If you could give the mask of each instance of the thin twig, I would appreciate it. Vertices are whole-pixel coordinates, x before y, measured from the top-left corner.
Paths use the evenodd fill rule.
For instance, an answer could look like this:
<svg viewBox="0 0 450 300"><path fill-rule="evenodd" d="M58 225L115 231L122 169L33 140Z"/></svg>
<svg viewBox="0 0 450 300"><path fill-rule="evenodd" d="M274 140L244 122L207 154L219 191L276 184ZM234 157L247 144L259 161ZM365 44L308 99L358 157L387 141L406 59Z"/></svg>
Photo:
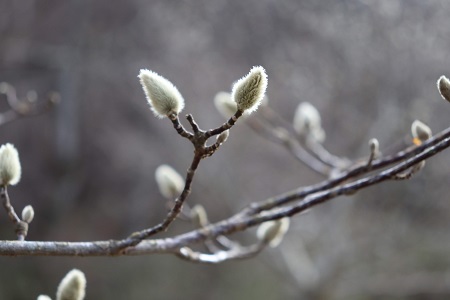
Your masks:
<svg viewBox="0 0 450 300"><path fill-rule="evenodd" d="M118 248L120 251L127 247L132 247L138 244L143 240L159 232L164 231L168 228L170 224L174 221L181 211L184 202L191 192L191 187L195 172L202 158L200 154L196 153L190 166L187 172L185 184L184 188L180 196L175 199L175 203L164 220L156 226L137 232L133 233L125 242L119 243Z"/></svg>
<svg viewBox="0 0 450 300"><path fill-rule="evenodd" d="M179 118L177 114L173 114L169 116L169 118L172 122L175 129L179 135L192 141L194 135L185 129L181 123L180 124Z"/></svg>
<svg viewBox="0 0 450 300"><path fill-rule="evenodd" d="M264 249L266 245L261 243L260 243L245 247L238 247L225 251L220 251L212 254L208 254L195 251L188 247L182 247L177 254L177 256L183 259L194 262L203 263L215 264L230 260L245 259L250 258L255 256L259 253Z"/></svg>
<svg viewBox="0 0 450 300"><path fill-rule="evenodd" d="M16 231L17 237L19 241L23 241L25 238L27 234L28 228L28 224L20 219L16 213L10 201L6 186L2 186L0 189L0 198L2 199L3 205L7 213L9 218L15 226L16 227Z"/></svg>
<svg viewBox="0 0 450 300"><path fill-rule="evenodd" d="M229 129L233 126L234 126L237 120L243 115L243 111L239 110L228 120L228 121L219 127L214 129L211 129L207 131L206 130L205 137L208 138L212 136L217 135Z"/></svg>
<svg viewBox="0 0 450 300"><path fill-rule="evenodd" d="M0 255L6 256L15 255L40 256L44 255L61 256L102 256L125 255L139 255L160 253L177 254L180 248L191 245L219 236L245 230L251 226L255 226L267 221L297 214L317 205L339 196L349 194L390 179L394 176L423 161L450 147L450 128L440 133L420 146L400 152L386 160L375 160L374 165L396 164L394 166L377 174L334 187L323 188L320 192L311 193L308 197L302 196L302 192L294 195L284 195L292 201L299 200L291 205L284 206L279 208L272 205L273 209L259 214L245 209L224 220L199 229L165 239L145 240L133 247L128 248L121 252L117 252L117 244L127 244L133 238L117 241L105 241L73 243L69 242L24 242L4 241L0 242ZM290 201L282 200L278 202L278 206ZM354 175L359 175L360 169L353 169L358 171ZM258 207L260 208L267 204L267 201Z"/></svg>
<svg viewBox="0 0 450 300"><path fill-rule="evenodd" d="M264 210L270 209L276 206L282 205L299 198L303 198L311 194L328 189L353 178L357 178L372 171L378 170L402 161L418 154L450 137L450 128L447 128L419 146L412 146L393 155L387 156L373 160L369 169L367 166L367 162L363 161L350 167L334 177L318 184L299 188L282 194L259 203L252 203L245 211L246 214L254 214Z"/></svg>

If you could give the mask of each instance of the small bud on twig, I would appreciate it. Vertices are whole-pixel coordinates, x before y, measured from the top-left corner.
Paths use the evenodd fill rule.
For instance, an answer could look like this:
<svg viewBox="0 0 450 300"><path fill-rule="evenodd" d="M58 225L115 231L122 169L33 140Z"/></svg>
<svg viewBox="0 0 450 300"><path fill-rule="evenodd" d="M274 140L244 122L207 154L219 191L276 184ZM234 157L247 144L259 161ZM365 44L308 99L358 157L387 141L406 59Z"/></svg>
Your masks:
<svg viewBox="0 0 450 300"><path fill-rule="evenodd" d="M218 135L216 139L216 143L221 144L223 143L228 139L229 135L229 130L225 130L225 131Z"/></svg>
<svg viewBox="0 0 450 300"><path fill-rule="evenodd" d="M450 102L450 81L447 77L443 76L442 76L438 79L437 84L437 86L442 98Z"/></svg>
<svg viewBox="0 0 450 300"><path fill-rule="evenodd" d="M283 238L289 227L290 221L291 220L287 217L281 219L272 221L268 221L263 223L258 227L257 234L258 239L265 243L270 245L272 247L277 247L281 242Z"/></svg>
<svg viewBox="0 0 450 300"><path fill-rule="evenodd" d="M308 102L303 102L298 105L295 113L293 121L293 126L296 132L301 136L310 136L318 142L323 142L325 139L325 133L321 125L321 119L319 111L312 105Z"/></svg>
<svg viewBox="0 0 450 300"><path fill-rule="evenodd" d="M73 269L64 277L58 287L57 294L57 300L80 300L84 299L85 295L86 283L86 279L84 273L77 269Z"/></svg>
<svg viewBox="0 0 450 300"><path fill-rule="evenodd" d="M375 138L373 138L369 140L369 142L370 154L367 165L370 166L375 158L380 155L379 148L379 143L377 139Z"/></svg>
<svg viewBox="0 0 450 300"><path fill-rule="evenodd" d="M37 299L38 300L52 300L49 296L45 295L39 295Z"/></svg>
<svg viewBox="0 0 450 300"><path fill-rule="evenodd" d="M139 75L140 81L152 110L156 116L160 118L174 114L179 114L184 107L184 100L177 88L168 80L154 72L142 68Z"/></svg>
<svg viewBox="0 0 450 300"><path fill-rule="evenodd" d="M216 108L219 112L224 118L228 119L235 114L237 110L237 106L236 102L233 101L230 93L224 92L221 92L217 93L214 99L214 103L216 107Z"/></svg>
<svg viewBox="0 0 450 300"><path fill-rule="evenodd" d="M429 126L418 120L415 120L412 124L411 129L412 135L414 139L413 140L414 144L419 145L423 143L425 141L432 137L432 132Z"/></svg>
<svg viewBox="0 0 450 300"><path fill-rule="evenodd" d="M208 225L208 220L206 211L202 205L196 204L191 210L191 218L195 225L199 227L203 227L207 225Z"/></svg>
<svg viewBox="0 0 450 300"><path fill-rule="evenodd" d="M22 211L22 220L27 223L31 223L34 217L34 210L32 206L31 205L26 205Z"/></svg>
<svg viewBox="0 0 450 300"><path fill-rule="evenodd" d="M268 84L267 75L264 68L260 66L254 66L247 75L237 81L234 85L232 91L232 98L237 104L238 109L250 113L257 109L264 95Z"/></svg>
<svg viewBox="0 0 450 300"><path fill-rule="evenodd" d="M161 165L156 169L155 174L155 178L161 193L164 197L168 199L172 199L178 196L183 190L185 184L184 180L178 172L171 167L167 165Z"/></svg>
<svg viewBox="0 0 450 300"><path fill-rule="evenodd" d="M21 168L18 151L16 149L13 145L8 143L0 147L0 178L2 186L13 185L17 184L20 180L21 176Z"/></svg>

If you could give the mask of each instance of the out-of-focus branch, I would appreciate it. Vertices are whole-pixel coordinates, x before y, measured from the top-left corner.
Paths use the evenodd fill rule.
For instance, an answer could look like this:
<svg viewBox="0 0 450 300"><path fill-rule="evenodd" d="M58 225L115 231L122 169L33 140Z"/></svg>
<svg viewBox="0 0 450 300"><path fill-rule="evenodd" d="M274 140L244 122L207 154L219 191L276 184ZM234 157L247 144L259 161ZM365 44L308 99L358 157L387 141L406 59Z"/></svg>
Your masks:
<svg viewBox="0 0 450 300"><path fill-rule="evenodd" d="M59 94L54 92L49 94L47 99L43 101L37 101L37 95L33 92L29 92L27 96L22 100L18 98L16 92L15 88L11 85L5 82L0 82L0 95L5 95L9 108L9 109L5 111L0 113L0 126L13 121L22 117L33 116L41 114L46 112L61 100L60 99Z"/></svg>

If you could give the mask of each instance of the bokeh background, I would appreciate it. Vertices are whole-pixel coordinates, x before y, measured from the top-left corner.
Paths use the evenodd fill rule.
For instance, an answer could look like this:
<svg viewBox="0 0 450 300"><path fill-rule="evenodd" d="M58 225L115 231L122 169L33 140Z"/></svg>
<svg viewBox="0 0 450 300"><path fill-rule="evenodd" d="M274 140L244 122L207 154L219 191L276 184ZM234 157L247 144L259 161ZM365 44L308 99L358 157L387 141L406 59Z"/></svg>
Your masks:
<svg viewBox="0 0 450 300"><path fill-rule="evenodd" d="M121 238L136 230L154 225L165 215L166 207L154 180L154 169L165 162L183 173L189 165L192 151L190 143L176 135L169 121L156 119L149 110L136 76L142 67L161 73L176 85L186 100L186 113L192 113L203 128L215 127L224 120L215 110L213 99L218 91L227 90L254 65L264 65L269 75L269 105L289 122L299 101L309 101L321 111L327 136L325 146L335 154L355 158L367 155L369 138L378 137L383 152L388 153L403 146L413 120L420 119L437 132L450 125L450 106L441 99L436 88L436 80L443 74L450 75L450 2L443 1L269 0L228 1L107 0L0 0L0 80L13 84L22 98L32 89L43 99L48 91L59 91L62 103L48 114L16 121L0 127L0 143L12 142L19 150L24 174L20 184L9 191L17 211L29 203L35 207L36 215L29 232L29 240L65 240L76 241ZM292 227L280 248L266 250L256 258L213 266L188 263L167 255L109 258L0 257L0 299L35 299L41 292L53 296L60 279L73 267L83 270L88 278L87 299L450 299L450 205L448 193L450 151L428 160L425 170L409 181L391 182L365 190L353 196L336 199L292 220ZM201 164L189 202L205 206L212 221L220 220L248 204L300 186L316 183L323 178L295 161L284 149L261 138L243 124L238 124L218 153ZM0 239L14 239L14 233L5 213L0 212ZM190 225L178 221L168 234L190 230ZM255 240L253 231L235 237L249 243Z"/></svg>

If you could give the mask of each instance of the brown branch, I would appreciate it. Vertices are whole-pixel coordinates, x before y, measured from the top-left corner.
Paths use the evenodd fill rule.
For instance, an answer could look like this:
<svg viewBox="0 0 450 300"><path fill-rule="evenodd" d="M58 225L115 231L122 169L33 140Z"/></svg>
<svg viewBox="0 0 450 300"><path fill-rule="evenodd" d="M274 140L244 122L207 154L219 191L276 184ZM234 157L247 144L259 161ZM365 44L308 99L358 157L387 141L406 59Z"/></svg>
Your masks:
<svg viewBox="0 0 450 300"><path fill-rule="evenodd" d="M237 120L243 115L243 111L239 110L237 110L235 114L225 123L219 127L214 129L211 129L207 131L206 130L205 137L208 138L212 136L217 135L229 129L233 126L234 126Z"/></svg>
<svg viewBox="0 0 450 300"><path fill-rule="evenodd" d="M126 248L117 253L117 245L128 243L133 238L117 241L107 241L76 243L62 242L29 242L7 241L0 242L0 255L22 255L33 256L42 255L65 256L102 256L125 255L140 255L154 253L165 253L178 255L180 249L216 237L242 231L266 221L294 215L341 195L351 194L367 187L389 180L394 176L450 147L450 128L449 128L417 147L400 152L386 159L374 161L374 165L379 168L388 164L393 166L376 174L357 179L345 184L329 186L317 190L317 186L309 187L310 194L304 195L305 188L295 193L277 197L279 201L275 204L271 200L255 206L257 210L245 209L227 219L187 233L164 239L144 240L135 246ZM356 167L338 179L347 180L350 173L357 176L362 174L362 169ZM272 209L258 213L258 209L263 207L271 202ZM286 206L282 205L294 200L298 201ZM329 185L331 181L327 181Z"/></svg>
<svg viewBox="0 0 450 300"><path fill-rule="evenodd" d="M155 234L166 230L169 226L177 217L180 213L184 202L191 192L191 187L195 172L202 158L201 154L196 153L190 166L187 172L185 184L184 188L180 196L176 199L173 208L169 212L164 220L164 221L153 227L134 233L128 237L125 241L118 243L118 250L123 252L124 248L136 246L138 244L143 240Z"/></svg>
<svg viewBox="0 0 450 300"><path fill-rule="evenodd" d="M25 238L27 234L28 230L28 223L25 222L20 219L16 213L10 201L6 186L2 186L0 189L0 198L2 199L3 205L7 213L9 218L16 228L16 231L17 237L19 241L23 241Z"/></svg>
<svg viewBox="0 0 450 300"><path fill-rule="evenodd" d="M299 188L259 203L252 203L244 212L249 215L273 208L273 207L285 204L299 198L303 198L313 193L316 193L333 187L352 178L357 178L376 170L384 168L416 155L450 137L450 128L447 128L419 146L412 146L393 155L387 156L373 160L370 167L367 166L367 162L363 161L350 167L346 170L332 178L324 181L318 184Z"/></svg>

